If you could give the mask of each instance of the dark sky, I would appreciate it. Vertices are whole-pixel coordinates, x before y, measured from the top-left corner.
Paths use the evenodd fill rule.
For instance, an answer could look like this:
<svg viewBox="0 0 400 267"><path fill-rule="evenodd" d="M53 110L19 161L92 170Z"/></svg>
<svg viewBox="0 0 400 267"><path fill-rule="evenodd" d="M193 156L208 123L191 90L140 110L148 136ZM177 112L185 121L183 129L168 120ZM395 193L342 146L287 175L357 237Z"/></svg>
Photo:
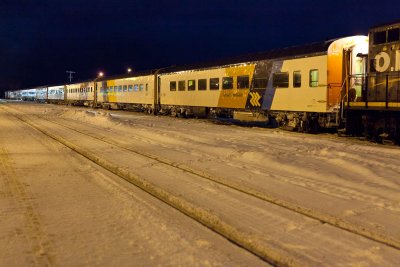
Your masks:
<svg viewBox="0 0 400 267"><path fill-rule="evenodd" d="M4 90L51 84L61 84L67 81L66 69L76 71L75 81L93 78L100 69L108 75L123 74L128 66L138 71L166 66L200 62L243 54L357 34L366 34L370 26L400 19L400 0L350 1L295 0L197 1L176 1L80 0L61 1L57 0L0 0L0 96Z"/></svg>

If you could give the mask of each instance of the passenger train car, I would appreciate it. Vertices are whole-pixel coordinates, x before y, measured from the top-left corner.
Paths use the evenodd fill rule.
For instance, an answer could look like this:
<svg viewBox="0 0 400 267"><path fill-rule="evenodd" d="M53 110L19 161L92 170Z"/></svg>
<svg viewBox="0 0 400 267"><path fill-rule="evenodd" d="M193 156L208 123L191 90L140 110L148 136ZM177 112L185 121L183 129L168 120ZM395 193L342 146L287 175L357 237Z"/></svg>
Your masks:
<svg viewBox="0 0 400 267"><path fill-rule="evenodd" d="M76 105L93 106L95 92L94 83L93 81L87 81L83 82L65 85L65 93L67 97L65 99L66 104L72 105Z"/></svg>
<svg viewBox="0 0 400 267"><path fill-rule="evenodd" d="M276 50L265 53L232 59L230 64L201 66L197 68L181 68L160 74L160 107L175 110L182 112L192 113L201 108L206 112L211 110L219 114L224 113L243 120L260 120L274 119L282 126L293 129L299 129L309 131L320 127L337 127L339 123L337 116L340 108L341 92L343 81L343 50L350 48L361 53L367 53L368 47L368 38L364 36L355 36L308 45ZM355 57L353 61L354 72L362 72L362 63Z"/></svg>
<svg viewBox="0 0 400 267"><path fill-rule="evenodd" d="M130 109L150 112L154 111L155 105L155 88L156 86L155 81L158 79L150 72L145 72L143 73L137 73L129 77L124 77L104 78L96 80L96 98L93 105L98 107L120 109Z"/></svg>
<svg viewBox="0 0 400 267"><path fill-rule="evenodd" d="M116 77L104 77L78 83L48 87L36 88L36 100L41 101L44 97L47 102L54 102L95 107L142 110L153 113L171 114L177 116L221 116L248 121L261 121L289 129L310 132L317 131L321 128L344 128L341 132L357 135L363 134L370 137L388 137L399 142L400 136L399 126L400 94L399 88L400 54L400 22L375 27L370 30L369 36L354 36L305 45L273 50L268 52L249 55L204 64L165 68L151 71ZM30 89L8 96L23 98L31 94Z"/></svg>

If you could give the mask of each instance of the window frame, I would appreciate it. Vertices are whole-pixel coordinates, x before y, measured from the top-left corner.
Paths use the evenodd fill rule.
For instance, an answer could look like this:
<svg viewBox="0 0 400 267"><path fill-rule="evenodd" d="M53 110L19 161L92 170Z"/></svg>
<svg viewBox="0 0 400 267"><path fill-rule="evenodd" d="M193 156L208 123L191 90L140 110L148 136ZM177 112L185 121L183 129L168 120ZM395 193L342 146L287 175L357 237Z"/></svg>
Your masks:
<svg viewBox="0 0 400 267"><path fill-rule="evenodd" d="M188 79L187 84L188 91L195 91L196 89L196 80L194 79L190 80L189 81ZM190 83L193 82L193 84L191 87Z"/></svg>
<svg viewBox="0 0 400 267"><path fill-rule="evenodd" d="M198 91L206 91L207 89L207 79L198 79L197 83ZM199 85L205 85L203 86L205 87L201 86ZM203 83L204 81L204 84Z"/></svg>
<svg viewBox="0 0 400 267"><path fill-rule="evenodd" d="M393 42L397 42L400 41L400 28L392 28L394 29L389 29L387 33L387 42L389 43ZM396 39L392 38L394 37L393 33L398 33L395 35Z"/></svg>
<svg viewBox="0 0 400 267"><path fill-rule="evenodd" d="M170 91L176 91L177 89L177 82L175 81L170 81Z"/></svg>
<svg viewBox="0 0 400 267"><path fill-rule="evenodd" d="M275 88L289 88L289 83L290 81L289 76L289 72L276 72L274 73L273 74L273 81L272 81L274 89ZM283 80L277 78L280 77L278 78L284 77L287 79ZM288 79L287 80L287 81L284 80Z"/></svg>
<svg viewBox="0 0 400 267"><path fill-rule="evenodd" d="M378 31L373 33L373 43L374 45L378 45L383 44L387 42L387 31L385 30L383 31Z"/></svg>
<svg viewBox="0 0 400 267"><path fill-rule="evenodd" d="M239 75L241 76L237 76L237 89L246 89L250 88L250 79L249 75ZM245 79L244 81L245 85L243 88L242 84L243 80L241 79Z"/></svg>
<svg viewBox="0 0 400 267"><path fill-rule="evenodd" d="M222 90L231 90L233 89L234 81L234 77L232 76L227 76L222 78ZM230 81L227 83L225 83L225 81ZM226 85L231 85L228 87L226 87Z"/></svg>
<svg viewBox="0 0 400 267"><path fill-rule="evenodd" d="M178 91L186 91L186 80L179 80L178 83Z"/></svg>
<svg viewBox="0 0 400 267"><path fill-rule="evenodd" d="M220 78L218 77L214 78L210 78L209 81L209 86L210 90L220 90L221 87ZM215 80L219 81L216 83L212 83L212 81L216 81ZM211 86L213 85L217 85L217 87L215 86Z"/></svg>
<svg viewBox="0 0 400 267"><path fill-rule="evenodd" d="M301 71L299 70L295 71L293 71L293 83L292 81L293 88L301 88L302 82L302 78ZM300 79L299 83L300 84L296 83L296 74L299 74Z"/></svg>
<svg viewBox="0 0 400 267"><path fill-rule="evenodd" d="M319 69L310 69L309 74L309 86L312 87L318 87L319 85ZM313 72L316 72L317 74L317 79L316 81L311 78L313 78L312 75Z"/></svg>

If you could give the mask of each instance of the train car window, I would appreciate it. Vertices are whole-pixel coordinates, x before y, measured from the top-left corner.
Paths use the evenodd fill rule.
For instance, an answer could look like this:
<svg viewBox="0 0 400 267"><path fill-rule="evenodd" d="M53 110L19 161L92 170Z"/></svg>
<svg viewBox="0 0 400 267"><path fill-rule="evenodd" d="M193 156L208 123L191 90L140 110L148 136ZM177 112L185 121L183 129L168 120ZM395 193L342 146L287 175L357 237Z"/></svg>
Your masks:
<svg viewBox="0 0 400 267"><path fill-rule="evenodd" d="M140 89L139 88L138 84L135 84L134 87L133 87L135 92L136 92Z"/></svg>
<svg viewBox="0 0 400 267"><path fill-rule="evenodd" d="M315 70L310 70L310 84L309 82L310 87L316 87L318 86L319 72L317 69L313 69Z"/></svg>
<svg viewBox="0 0 400 267"><path fill-rule="evenodd" d="M255 78L257 79L253 79L253 85L254 89L266 89L268 83L268 79L266 78Z"/></svg>
<svg viewBox="0 0 400 267"><path fill-rule="evenodd" d="M114 86L114 92L118 92L118 86Z"/></svg>
<svg viewBox="0 0 400 267"><path fill-rule="evenodd" d="M301 87L301 72L299 71L294 71L293 74L293 86L294 88L298 88Z"/></svg>
<svg viewBox="0 0 400 267"><path fill-rule="evenodd" d="M399 41L400 39L400 28L395 28L397 29L390 29L388 32L387 40L388 42L392 42Z"/></svg>
<svg viewBox="0 0 400 267"><path fill-rule="evenodd" d="M176 91L176 81L170 81L170 91Z"/></svg>
<svg viewBox="0 0 400 267"><path fill-rule="evenodd" d="M103 93L104 90L102 86L100 89L100 93Z"/></svg>
<svg viewBox="0 0 400 267"><path fill-rule="evenodd" d="M207 79L199 79L198 82L198 90L206 90L207 88Z"/></svg>
<svg viewBox="0 0 400 267"><path fill-rule="evenodd" d="M188 91L194 91L196 88L196 81L194 80L188 80Z"/></svg>
<svg viewBox="0 0 400 267"><path fill-rule="evenodd" d="M121 84L119 87L118 85L118 92L122 92L123 88Z"/></svg>
<svg viewBox="0 0 400 267"><path fill-rule="evenodd" d="M142 84L139 85L139 90L142 91L144 90L144 85Z"/></svg>
<svg viewBox="0 0 400 267"><path fill-rule="evenodd" d="M374 43L375 45L380 44L382 44L386 42L386 31L381 31L379 32L375 32L374 35Z"/></svg>
<svg viewBox="0 0 400 267"><path fill-rule="evenodd" d="M237 87L238 89L242 89L249 88L249 76L245 75L247 76L238 76L237 79Z"/></svg>
<svg viewBox="0 0 400 267"><path fill-rule="evenodd" d="M133 85L128 85L128 91L131 92L133 91Z"/></svg>
<svg viewBox="0 0 400 267"><path fill-rule="evenodd" d="M278 72L273 74L273 87L282 88L288 88L289 86L289 73L287 72Z"/></svg>
<svg viewBox="0 0 400 267"><path fill-rule="evenodd" d="M221 89L219 87L219 78L210 78L210 90L217 90Z"/></svg>
<svg viewBox="0 0 400 267"><path fill-rule="evenodd" d="M123 88L123 92L127 92L127 85L124 85Z"/></svg>
<svg viewBox="0 0 400 267"><path fill-rule="evenodd" d="M229 89L233 89L233 77L223 77L222 82L222 89L229 90Z"/></svg>
<svg viewBox="0 0 400 267"><path fill-rule="evenodd" d="M185 81L178 81L178 90L181 91L185 91L186 83Z"/></svg>

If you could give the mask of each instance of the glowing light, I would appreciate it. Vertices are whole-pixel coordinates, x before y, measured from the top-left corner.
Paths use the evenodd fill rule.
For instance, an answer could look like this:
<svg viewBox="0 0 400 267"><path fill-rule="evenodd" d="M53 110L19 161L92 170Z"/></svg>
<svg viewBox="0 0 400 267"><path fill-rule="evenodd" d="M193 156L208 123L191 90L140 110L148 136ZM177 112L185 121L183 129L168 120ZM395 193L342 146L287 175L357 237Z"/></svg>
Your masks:
<svg viewBox="0 0 400 267"><path fill-rule="evenodd" d="M130 68L128 68L127 71L129 73L133 70Z"/></svg>
<svg viewBox="0 0 400 267"><path fill-rule="evenodd" d="M103 72L99 72L98 75L98 77L103 77L104 75L104 73Z"/></svg>

